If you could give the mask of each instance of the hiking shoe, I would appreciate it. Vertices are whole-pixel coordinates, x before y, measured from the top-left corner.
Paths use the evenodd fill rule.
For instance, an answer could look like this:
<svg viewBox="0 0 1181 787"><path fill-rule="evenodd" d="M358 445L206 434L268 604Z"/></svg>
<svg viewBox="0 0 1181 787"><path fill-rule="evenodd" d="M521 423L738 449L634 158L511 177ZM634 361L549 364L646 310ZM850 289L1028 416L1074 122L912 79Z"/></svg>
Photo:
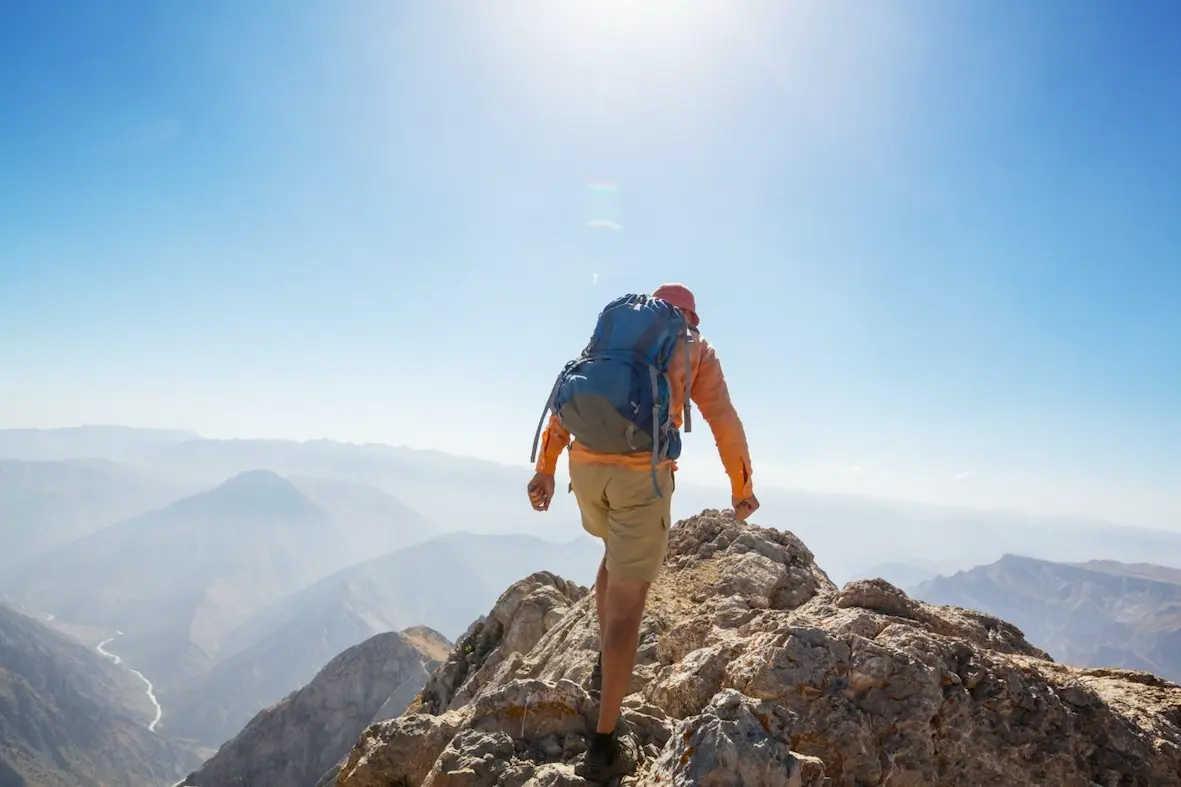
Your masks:
<svg viewBox="0 0 1181 787"><path fill-rule="evenodd" d="M588 692L593 698L597 699L601 696L602 684L602 657L600 653L590 676L590 680Z"/></svg>
<svg viewBox="0 0 1181 787"><path fill-rule="evenodd" d="M632 735L616 731L602 745L598 741L597 736L592 738L583 760L575 768L575 774L588 781L606 783L634 773L639 761L639 751L638 746Z"/></svg>

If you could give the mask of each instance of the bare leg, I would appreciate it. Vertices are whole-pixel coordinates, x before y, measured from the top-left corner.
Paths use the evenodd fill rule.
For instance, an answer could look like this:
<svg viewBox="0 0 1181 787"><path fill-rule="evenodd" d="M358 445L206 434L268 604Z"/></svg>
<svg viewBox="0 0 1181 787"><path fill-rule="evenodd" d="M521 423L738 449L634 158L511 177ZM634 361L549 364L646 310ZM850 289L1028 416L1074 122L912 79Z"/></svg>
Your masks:
<svg viewBox="0 0 1181 787"><path fill-rule="evenodd" d="M609 733L614 730L620 713L621 704L627 690L635 663L639 632L650 582L608 575L604 621L601 617L601 629L604 634L602 691L596 732Z"/></svg>
<svg viewBox="0 0 1181 787"><path fill-rule="evenodd" d="M600 652L605 647L605 614L609 576L606 564L605 554L601 561L597 572L595 584L595 599L600 639Z"/></svg>

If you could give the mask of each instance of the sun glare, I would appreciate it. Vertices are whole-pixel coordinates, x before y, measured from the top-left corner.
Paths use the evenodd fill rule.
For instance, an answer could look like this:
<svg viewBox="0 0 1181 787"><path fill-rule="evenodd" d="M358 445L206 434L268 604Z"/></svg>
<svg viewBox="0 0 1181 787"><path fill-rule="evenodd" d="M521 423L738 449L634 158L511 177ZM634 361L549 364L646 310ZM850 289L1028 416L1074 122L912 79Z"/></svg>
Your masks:
<svg viewBox="0 0 1181 787"><path fill-rule="evenodd" d="M696 48L704 44L714 26L735 9L719 0L565 0L548 6L547 12L568 37L579 40L580 44L611 47L626 43L642 44L647 46Z"/></svg>

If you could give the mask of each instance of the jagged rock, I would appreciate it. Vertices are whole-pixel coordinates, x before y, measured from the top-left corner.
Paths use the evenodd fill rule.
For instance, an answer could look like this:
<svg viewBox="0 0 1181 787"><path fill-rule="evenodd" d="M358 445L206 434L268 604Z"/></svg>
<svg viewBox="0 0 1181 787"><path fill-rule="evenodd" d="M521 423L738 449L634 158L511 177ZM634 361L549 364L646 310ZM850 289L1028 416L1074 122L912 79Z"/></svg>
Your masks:
<svg viewBox="0 0 1181 787"><path fill-rule="evenodd" d="M425 713L412 713L368 727L352 750L348 760L341 768L338 783L356 787L388 787L392 785L421 785L443 751L467 720L463 711L453 711L438 716Z"/></svg>
<svg viewBox="0 0 1181 787"><path fill-rule="evenodd" d="M564 680L554 683L538 680L514 680L502 686L492 687L473 701L470 723L474 729L486 731L504 731L521 740L535 740L546 736L585 732L584 717L592 705L588 694L574 683Z"/></svg>
<svg viewBox="0 0 1181 787"><path fill-rule="evenodd" d="M692 651L644 688L643 694L657 706L672 716L680 718L698 713L705 707L721 687L726 667L743 648L742 642L727 641L704 646Z"/></svg>
<svg viewBox="0 0 1181 787"><path fill-rule="evenodd" d="M739 522L728 512L706 511L673 527L666 566L650 594L632 686L620 715L639 743L641 764L621 785L747 784L852 787L1181 787L1181 687L1146 673L1071 668L1053 662L1012 624L974 611L923 604L882 580L858 581L837 589L794 535ZM339 781L340 787L439 784L582 787L574 769L599 711L583 690L599 646L593 596L548 574L516 584L435 674L419 708L365 731Z"/></svg>
<svg viewBox="0 0 1181 787"><path fill-rule="evenodd" d="M647 776L646 782L674 787L690 787L706 784L722 787L822 787L824 775L823 768L810 761L806 782L802 762L790 749L789 730L792 719L780 705L749 699L732 688L718 693L702 713L683 720Z"/></svg>
<svg viewBox="0 0 1181 787"><path fill-rule="evenodd" d="M510 766L514 752L514 740L504 732L485 732L469 729L461 732L446 746L423 783L423 787L480 787L497 784L501 777Z"/></svg>
<svg viewBox="0 0 1181 787"><path fill-rule="evenodd" d="M483 685L489 681L506 660L514 654L528 653L546 632L558 624L573 604L588 594L586 589L548 572L535 572L510 586L498 599L489 615L477 621L459 641L446 662L429 679L421 694L421 707L425 712L438 713L457 707L471 700Z"/></svg>

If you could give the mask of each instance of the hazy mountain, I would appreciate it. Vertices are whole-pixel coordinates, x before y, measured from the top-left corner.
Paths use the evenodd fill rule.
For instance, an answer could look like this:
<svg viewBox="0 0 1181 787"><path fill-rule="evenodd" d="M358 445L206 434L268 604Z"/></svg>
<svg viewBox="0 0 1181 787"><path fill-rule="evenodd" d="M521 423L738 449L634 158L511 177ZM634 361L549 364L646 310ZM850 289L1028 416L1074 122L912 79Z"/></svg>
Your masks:
<svg viewBox="0 0 1181 787"><path fill-rule="evenodd" d="M294 476L288 479L302 493L328 513L338 527L341 538L346 540L351 554L358 560L429 539L437 534L437 527L418 512L386 493L370 485L335 479Z"/></svg>
<svg viewBox="0 0 1181 787"><path fill-rule="evenodd" d="M173 783L195 765L194 753L147 730L151 716L140 681L94 652L7 606L0 605L0 785L7 787L153 787Z"/></svg>
<svg viewBox="0 0 1181 787"><path fill-rule="evenodd" d="M117 462L140 459L168 445L199 438L198 434L183 430L144 429L119 426L96 425L53 429L0 429L0 457L28 460L57 460L79 458L105 458Z"/></svg>
<svg viewBox="0 0 1181 787"><path fill-rule="evenodd" d="M951 508L845 495L819 494L758 485L762 509L754 516L757 523L791 530L804 538L835 581L844 582L863 575L866 567L892 563L929 567L944 574L999 559L1004 553L1019 553L1054 561L1079 562L1102 556L1126 562L1148 562L1181 567L1181 522L1174 531L1124 526L1083 517L1043 517L1015 512ZM142 466L187 483L215 484L237 473L263 467L280 474L365 484L396 498L438 526L440 532L523 533L561 540L581 534L577 508L561 480L553 508L543 516L529 510L523 491L531 469L409 448L327 441L174 439L151 433L139 443L137 460ZM730 498L726 488L706 488L679 480L672 511L677 519L707 508L726 508ZM35 433L41 440L61 442L56 430ZM714 451L708 440L691 448L695 452ZM472 499L480 500L479 515L472 516ZM125 456L128 444L113 446ZM726 483L719 466L717 480Z"/></svg>
<svg viewBox="0 0 1181 787"><path fill-rule="evenodd" d="M1059 562L1081 562L1101 557L1132 563L1144 562L1181 568L1181 531L1124 526L1084 517L1043 517L1015 512L951 508L896 501L812 493L768 487L758 491L762 507L754 516L755 523L790 530L804 540L837 584L865 576L866 567L894 563L926 567L945 574L998 560L1005 554L1023 554L1040 559ZM726 507L689 484L679 485L673 504L675 517L710 506L717 508Z"/></svg>
<svg viewBox="0 0 1181 787"><path fill-rule="evenodd" d="M398 630L416 624L425 624L454 640L492 603L507 584L536 570L550 570L583 584L591 584L603 551L598 541L586 536L567 542L555 542L524 535L487 535L467 533L449 533L429 541L397 550L339 571L264 611L227 637L228 648L238 641L259 642L266 633L313 614L348 609L381 630Z"/></svg>
<svg viewBox="0 0 1181 787"><path fill-rule="evenodd" d="M118 521L162 506L195 490L183 484L150 476L144 472L103 459L75 459L44 461L0 460L0 569L13 565Z"/></svg>
<svg viewBox="0 0 1181 787"><path fill-rule="evenodd" d="M1055 563L1007 554L997 562L923 583L912 594L934 604L951 604L1003 617L1020 627L1029 640L1061 661L1078 666L1143 669L1181 683L1181 570L1146 564L1125 564L1110 560L1073 564Z"/></svg>
<svg viewBox="0 0 1181 787"><path fill-rule="evenodd" d="M568 537L576 534L579 527L576 512L572 509L532 517L523 491L530 475L526 469L432 451L375 444L353 444L324 440L301 442L274 440L194 440L166 447L145 459L152 467L180 479L210 481L249 469L265 467L285 476L333 479L366 484L386 492L424 515L442 531L463 531L487 533L522 532L538 535L560 532ZM473 512L472 500L479 500L478 514Z"/></svg>
<svg viewBox="0 0 1181 787"><path fill-rule="evenodd" d="M4 590L28 606L69 621L126 632L118 643L120 655L161 685L209 666L225 634L266 606L347 564L353 555L329 516L286 480L268 471L253 471L232 478L216 488L112 526L28 562L4 577Z"/></svg>
<svg viewBox="0 0 1181 787"><path fill-rule="evenodd" d="M314 600L280 626L267 632L245 649L229 657L175 689L162 692L161 701L170 711L160 730L172 736L192 739L209 746L217 746L232 737L261 709L269 706L310 681L321 667L338 654L376 634L396 630L380 611L364 609L346 593L338 597L326 596ZM261 628L254 628L246 636L261 632Z"/></svg>
<svg viewBox="0 0 1181 787"><path fill-rule="evenodd" d="M256 711L310 680L318 668L334 655L378 633L424 624L450 638L458 637L496 598L502 587L541 568L560 572L581 583L591 584L601 552L590 538L560 544L526 536L493 536L451 533L341 570L310 587L276 603L226 636L222 651L225 661L173 689L161 691L161 702L170 711L161 728L174 736L188 737L210 744L220 743L242 726Z"/></svg>
<svg viewBox="0 0 1181 787"><path fill-rule="evenodd" d="M84 427L68 429L0 431L0 457L38 458L102 457L134 464L155 474L167 475L177 482L205 489L235 475L255 469L268 469L283 476L334 480L372 486L424 515L441 530L461 530L483 532L519 532L525 530L548 534L562 530L568 535L576 535L579 520L572 509L542 517L521 516L530 513L522 490L528 479L527 469L438 452L377 444L354 444L325 440L302 441L238 439L216 441L185 432L107 427ZM472 517L470 500L480 499L480 516Z"/></svg>
<svg viewBox="0 0 1181 787"><path fill-rule="evenodd" d="M316 673L309 683L273 706L259 712L240 733L218 750L217 754L184 781L184 785L207 787L240 784L256 787L312 787L347 754L363 729L374 721L401 713L415 696L435 666L446 658L451 645L436 633L420 628L404 633L389 632L377 635L342 652Z"/></svg>

